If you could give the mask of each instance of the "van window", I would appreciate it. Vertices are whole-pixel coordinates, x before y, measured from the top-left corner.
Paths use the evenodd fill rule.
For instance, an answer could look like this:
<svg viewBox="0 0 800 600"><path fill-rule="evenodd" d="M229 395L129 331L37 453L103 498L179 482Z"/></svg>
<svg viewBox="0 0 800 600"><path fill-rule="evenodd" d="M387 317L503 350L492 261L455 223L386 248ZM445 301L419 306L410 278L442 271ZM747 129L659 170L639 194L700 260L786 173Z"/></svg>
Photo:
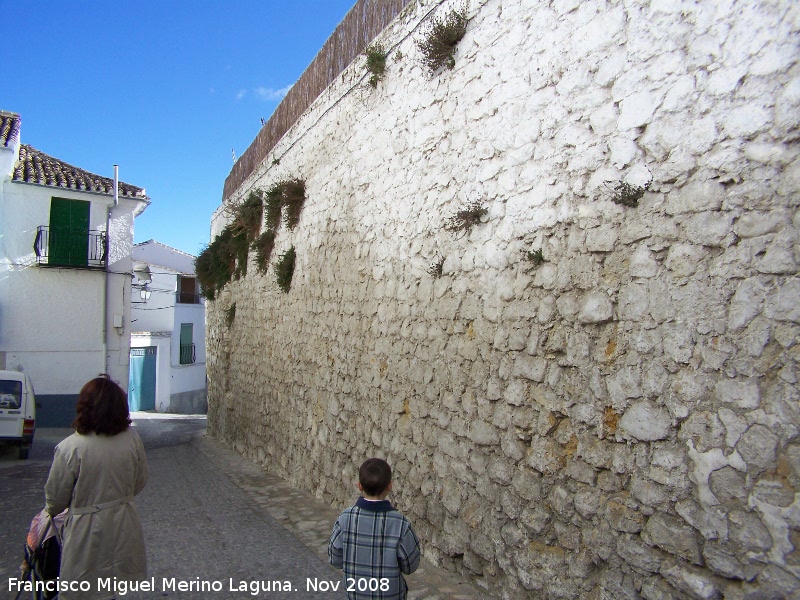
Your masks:
<svg viewBox="0 0 800 600"><path fill-rule="evenodd" d="M22 382L13 380L0 380L0 409L19 409L21 405L22 395Z"/></svg>

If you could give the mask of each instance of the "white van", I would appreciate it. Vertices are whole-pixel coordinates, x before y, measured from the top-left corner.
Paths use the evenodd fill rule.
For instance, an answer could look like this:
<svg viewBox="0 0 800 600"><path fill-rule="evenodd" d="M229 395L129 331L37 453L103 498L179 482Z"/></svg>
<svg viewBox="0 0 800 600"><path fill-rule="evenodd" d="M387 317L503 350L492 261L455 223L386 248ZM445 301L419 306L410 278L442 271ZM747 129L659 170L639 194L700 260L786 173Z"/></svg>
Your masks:
<svg viewBox="0 0 800 600"><path fill-rule="evenodd" d="M32 445L35 431L35 396L32 384L26 374L21 372L0 370L0 443L9 443L19 446L19 459L27 459Z"/></svg>

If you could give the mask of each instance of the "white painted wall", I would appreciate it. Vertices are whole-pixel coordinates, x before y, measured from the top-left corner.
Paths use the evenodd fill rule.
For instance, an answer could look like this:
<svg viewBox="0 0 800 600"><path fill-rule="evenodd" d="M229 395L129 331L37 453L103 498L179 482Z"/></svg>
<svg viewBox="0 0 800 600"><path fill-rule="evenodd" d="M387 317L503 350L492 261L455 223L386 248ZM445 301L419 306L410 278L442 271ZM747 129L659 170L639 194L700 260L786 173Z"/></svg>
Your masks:
<svg viewBox="0 0 800 600"><path fill-rule="evenodd" d="M121 198L117 207L113 207L113 197L52 187L12 182L5 177L0 183L0 322L0 352L5 352L7 368L24 370L31 376L38 394L75 394L84 383L105 369L114 380L124 384L128 380L129 330L130 317L129 296L134 213L143 207L143 202ZM44 268L37 265L33 248L37 227L48 224L51 197L90 201L90 230L105 231L107 211L111 207L110 230L111 236L108 277L103 271L65 268ZM104 289L107 289L108 313L104 340L102 322ZM113 328L115 314L122 321L122 328ZM105 340L108 363L104 367L103 346Z"/></svg>
<svg viewBox="0 0 800 600"><path fill-rule="evenodd" d="M140 303L139 289L133 288L133 303L131 312L133 336L132 347L144 347L157 344L153 341L158 340L156 411L169 411L171 406L170 398L176 394L202 390L206 388L205 315L205 301L201 299L201 304L176 303L179 275L194 276L194 263L195 257L155 241L151 240L133 246L134 265L147 265L150 270L152 279L149 285L152 294L146 303ZM180 365L180 331L182 323L192 323L196 363ZM135 278L134 285L140 282Z"/></svg>

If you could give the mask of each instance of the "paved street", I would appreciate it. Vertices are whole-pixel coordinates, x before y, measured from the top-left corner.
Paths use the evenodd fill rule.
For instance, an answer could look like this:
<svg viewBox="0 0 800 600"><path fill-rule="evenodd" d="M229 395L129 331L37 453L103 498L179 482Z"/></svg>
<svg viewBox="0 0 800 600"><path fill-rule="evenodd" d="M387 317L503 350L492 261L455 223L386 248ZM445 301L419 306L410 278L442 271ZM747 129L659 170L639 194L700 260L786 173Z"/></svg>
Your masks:
<svg viewBox="0 0 800 600"><path fill-rule="evenodd" d="M134 413L135 424L145 443L150 469L150 482L136 500L142 518L148 555L148 572L154 579L154 591L126 594L124 598L230 598L279 597L285 594L293 598L343 598L344 594L321 591L325 586L338 584L341 574L328 566L324 547L337 511L242 459L239 455L204 436L205 418ZM17 576L25 536L31 519L44 504L43 487L48 473L54 447L71 430L38 430L29 461L18 461L16 449L0 446L0 575L2 593L8 592L8 578ZM420 570L409 578L413 598L468 600L481 597L479 592L424 562ZM197 592L198 585L212 585L220 591ZM180 581L188 590L179 592ZM271 591L256 591L263 586Z"/></svg>
<svg viewBox="0 0 800 600"><path fill-rule="evenodd" d="M136 502L142 518L148 557L149 574L155 578L155 590L149 593L128 593L127 598L238 598L271 597L282 594L253 593L252 586L287 587L291 585L293 598L342 598L338 594L306 591L306 579L335 582L339 579L335 572L255 504L222 473L198 451L196 436L204 430L205 420L137 420L136 425L145 441L151 475L149 483ZM30 519L43 504L43 490L53 446L69 431L46 433L37 439L30 461L16 461L14 452L0 454L0 509L3 513L1 532L2 551L0 569L4 591L8 590L8 577L14 577L22 557L22 546ZM191 587L208 582L220 591L199 593ZM177 591L182 580L191 591Z"/></svg>

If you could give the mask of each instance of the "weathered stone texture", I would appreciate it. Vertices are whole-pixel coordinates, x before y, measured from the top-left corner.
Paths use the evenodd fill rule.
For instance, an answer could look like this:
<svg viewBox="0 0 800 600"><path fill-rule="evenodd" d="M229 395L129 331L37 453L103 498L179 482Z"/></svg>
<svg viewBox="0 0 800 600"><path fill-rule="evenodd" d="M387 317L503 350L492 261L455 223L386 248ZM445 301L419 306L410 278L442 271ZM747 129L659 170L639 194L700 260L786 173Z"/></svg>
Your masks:
<svg viewBox="0 0 800 600"><path fill-rule="evenodd" d="M455 67L429 76L421 67L416 42L426 30L418 22L431 9L442 15L450 2L412 3L379 38L390 51L386 76L373 90L360 58L323 93L231 200L295 175L305 180L307 199L296 230L279 229L273 257L294 246L298 258L289 294L279 291L272 270L260 275L251 259L247 275L229 284L208 307L209 431L271 471L341 508L353 500L358 466L367 456L386 456L397 475L392 499L413 519L429 558L471 577L497 598L787 598L800 593L800 363L800 144L800 3L787 1L673 2L475 0L469 4L468 32L455 51ZM488 212L466 232L448 232L443 224L469 201L480 201ZM615 184L647 187L634 207L614 202ZM527 254L541 248L545 262L537 266ZM226 220L220 209L211 227L218 232ZM224 317L233 301L237 311L230 327ZM441 277L428 269L443 260Z"/></svg>

